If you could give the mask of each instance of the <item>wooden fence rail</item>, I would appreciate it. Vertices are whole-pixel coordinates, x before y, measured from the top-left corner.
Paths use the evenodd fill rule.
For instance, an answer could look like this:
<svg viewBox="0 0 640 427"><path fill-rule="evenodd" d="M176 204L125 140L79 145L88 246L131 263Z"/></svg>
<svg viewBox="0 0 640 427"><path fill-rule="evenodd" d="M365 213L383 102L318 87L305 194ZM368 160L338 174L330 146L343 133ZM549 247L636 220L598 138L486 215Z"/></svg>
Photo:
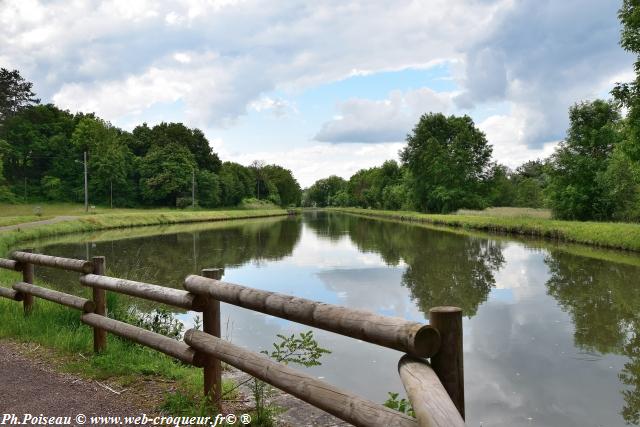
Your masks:
<svg viewBox="0 0 640 427"><path fill-rule="evenodd" d="M440 340L438 331L431 326L409 321L399 318L378 315L368 311L348 308L309 300L302 298L256 289L191 274L185 280L185 289L196 294L207 295L217 300L249 309L351 337L408 353L420 357L430 357L438 351Z"/></svg>
<svg viewBox="0 0 640 427"><path fill-rule="evenodd" d="M291 394L335 416L356 426L369 427L414 427L418 424L414 419L383 406L367 400L329 384L314 377L279 363L275 362L264 355L250 351L219 338L190 328L186 333L184 338L185 342L198 351L214 356L226 363Z"/></svg>
<svg viewBox="0 0 640 427"><path fill-rule="evenodd" d="M371 427L381 426L420 427L464 426L464 394L462 352L462 311L454 307L435 307L430 312L430 326L401 319L251 288L222 281L222 269L207 269L202 271L202 276L190 275L184 281L185 290L105 276L105 257L94 257L91 261L48 256L25 250L12 252L11 259L0 259L0 268L22 272L22 281L13 284L13 289L0 287L0 297L23 302L26 316L33 310L34 296L83 311L80 320L94 329L94 349L96 353L106 350L106 336L108 332L162 352L183 362L203 369L205 396L221 404L221 360L356 426ZM220 301L390 348L406 353L399 361L398 371L416 415L416 419L365 399L256 353L231 344L220 337ZM181 341L107 317L106 291L124 294L203 313L203 332L190 329ZM57 268L81 273L79 280L82 285L93 288L92 300L34 285L34 265Z"/></svg>

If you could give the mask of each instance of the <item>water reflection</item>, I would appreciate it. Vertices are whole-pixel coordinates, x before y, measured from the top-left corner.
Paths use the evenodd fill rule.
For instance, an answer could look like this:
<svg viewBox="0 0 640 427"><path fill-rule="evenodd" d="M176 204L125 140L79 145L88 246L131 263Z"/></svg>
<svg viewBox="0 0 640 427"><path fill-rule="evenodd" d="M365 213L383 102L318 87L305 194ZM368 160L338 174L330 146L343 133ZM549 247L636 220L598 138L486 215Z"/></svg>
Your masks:
<svg viewBox="0 0 640 427"><path fill-rule="evenodd" d="M640 338L638 334L640 330L640 287L634 285L638 276L638 267L575 256L557 251L553 251L545 259L551 274L547 283L548 291L571 316L574 326L574 343L586 352L596 356L608 353L621 354L629 358L619 376L622 382L632 388L622 391L626 405L622 411L625 422L637 424L640 420Z"/></svg>
<svg viewBox="0 0 640 427"><path fill-rule="evenodd" d="M402 284L410 290L412 298L418 301L419 308L426 314L431 307L443 305L454 305L462 308L465 315L470 317L475 314L479 305L485 301L495 283L494 273L499 270L504 263L500 242L479 238L465 237L447 232L418 228L409 224L401 224L353 216L339 215L333 215L323 220L317 218L307 223L321 236L326 236L335 240L347 234L360 251L378 253L388 265L396 266L403 262L407 267L402 275Z"/></svg>
<svg viewBox="0 0 640 427"><path fill-rule="evenodd" d="M162 284L181 288L186 275L199 273L203 268L222 267L236 267L251 262L258 264L279 260L291 254L300 238L302 223L295 219L279 218L269 220L237 222L227 227L220 227L212 230L202 229L197 231L159 234L151 237L125 239L109 241L87 242L82 245L55 245L55 254L75 258L86 258L92 255L103 255L107 257L108 274L117 277ZM41 269L41 277L56 283L64 283L68 274L55 270ZM45 252L50 253L48 247Z"/></svg>
<svg viewBox="0 0 640 427"><path fill-rule="evenodd" d="M216 229L184 228L158 235L117 240L99 239L88 244L90 255L106 255L112 275L179 286L185 276L207 267L225 267L225 279L246 285L424 322L428 308L438 305L458 305L464 309L465 368L468 426L494 426L619 426L640 421L640 288L634 285L640 269L637 265L619 263L608 253L609 261L573 253L565 247L541 247L536 244L451 233L419 226L337 214L313 213L302 217L216 225ZM395 369L399 353L325 332L315 331L321 345L333 351L320 367L311 368L311 373L376 401L384 401L387 392L403 390ZM295 324L223 304L223 324L228 318L230 327L224 331L236 343L258 350L270 347L274 335L309 329ZM84 258L86 244L63 243L41 248L46 253ZM51 275L57 286L67 286L67 282ZM191 322L193 313L179 315L187 323Z"/></svg>

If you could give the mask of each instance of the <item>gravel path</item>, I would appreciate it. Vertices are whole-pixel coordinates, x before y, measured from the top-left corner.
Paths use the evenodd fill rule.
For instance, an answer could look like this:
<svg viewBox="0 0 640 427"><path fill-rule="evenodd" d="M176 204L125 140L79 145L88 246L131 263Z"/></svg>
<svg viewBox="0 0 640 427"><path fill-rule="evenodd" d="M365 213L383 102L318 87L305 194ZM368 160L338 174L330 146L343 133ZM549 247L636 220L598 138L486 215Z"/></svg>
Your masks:
<svg viewBox="0 0 640 427"><path fill-rule="evenodd" d="M72 416L72 425L78 425L74 419L78 413L88 416L127 416L138 415L142 413L123 397L115 394L103 388L95 382L79 378L72 375L54 372L41 361L29 359L23 355L24 349L11 342L0 341L0 417L4 414L15 414L21 422L25 414L52 416Z"/></svg>
<svg viewBox="0 0 640 427"><path fill-rule="evenodd" d="M45 220L24 223L16 224L5 226L0 227L0 232L5 231L9 231L13 230L30 228L35 227L42 225L53 224L73 220L79 218L76 216L58 216L53 218Z"/></svg>

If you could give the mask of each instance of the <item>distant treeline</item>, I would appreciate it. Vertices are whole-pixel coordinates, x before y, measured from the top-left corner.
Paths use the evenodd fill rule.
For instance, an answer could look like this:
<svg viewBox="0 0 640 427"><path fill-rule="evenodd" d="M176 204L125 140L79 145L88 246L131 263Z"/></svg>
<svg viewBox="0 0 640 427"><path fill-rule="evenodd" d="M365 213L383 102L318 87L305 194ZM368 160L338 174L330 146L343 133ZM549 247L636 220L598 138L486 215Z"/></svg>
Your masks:
<svg viewBox="0 0 640 427"><path fill-rule="evenodd" d="M566 138L548 159L527 162L514 170L491 161L492 148L468 116L458 117L432 113L423 115L407 138L407 146L400 152L401 164L388 160L383 166L360 170L348 180L333 176L318 181L305 191L302 204L322 206L350 206L446 213L462 208L480 209L492 206L548 207L560 219L640 221L640 58L635 61L636 78L633 82L615 85L610 101L599 100L576 103L569 111L570 124ZM624 0L619 15L622 25L621 44L624 49L640 57L640 7L636 1ZM620 114L624 108L626 116Z"/></svg>
<svg viewBox="0 0 640 427"><path fill-rule="evenodd" d="M255 162L249 167L230 162L221 162L201 130L189 128L180 123L162 123L152 127L143 124L128 132L118 128L92 114L72 114L51 104L41 105L31 90L32 84L24 80L16 70L11 71L1 68L0 73L0 201L53 201L78 202L83 200L84 188L83 158L86 151L88 159L88 185L91 203L123 207L136 206L173 206L184 207L192 204L192 191L194 182L197 204L204 207L236 206L245 198L260 198L282 206L299 205L302 190L290 171L279 166Z"/></svg>

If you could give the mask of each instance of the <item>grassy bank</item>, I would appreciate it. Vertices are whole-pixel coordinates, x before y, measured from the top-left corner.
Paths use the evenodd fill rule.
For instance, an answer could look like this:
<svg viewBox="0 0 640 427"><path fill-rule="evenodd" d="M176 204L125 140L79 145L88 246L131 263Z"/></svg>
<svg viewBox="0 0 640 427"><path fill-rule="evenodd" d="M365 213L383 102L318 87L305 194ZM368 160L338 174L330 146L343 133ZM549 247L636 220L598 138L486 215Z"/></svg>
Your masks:
<svg viewBox="0 0 640 427"><path fill-rule="evenodd" d="M0 255L6 255L10 249L29 241L58 235L112 229L156 225L163 225L185 223L208 222L228 220L278 216L285 215L287 211L280 209L266 209L262 210L236 210L214 211L187 211L165 210L141 211L130 211L122 213L109 213L80 216L72 220L29 228L26 227L0 232Z"/></svg>
<svg viewBox="0 0 640 427"><path fill-rule="evenodd" d="M351 208L332 208L337 211L367 216L417 222L479 230L495 233L505 233L526 236L542 237L559 241L592 245L601 247L636 251L640 251L640 225L627 223L584 222L555 220L533 215L529 216L519 215L514 216L483 214L458 214L448 215L428 214L406 211L391 211Z"/></svg>

